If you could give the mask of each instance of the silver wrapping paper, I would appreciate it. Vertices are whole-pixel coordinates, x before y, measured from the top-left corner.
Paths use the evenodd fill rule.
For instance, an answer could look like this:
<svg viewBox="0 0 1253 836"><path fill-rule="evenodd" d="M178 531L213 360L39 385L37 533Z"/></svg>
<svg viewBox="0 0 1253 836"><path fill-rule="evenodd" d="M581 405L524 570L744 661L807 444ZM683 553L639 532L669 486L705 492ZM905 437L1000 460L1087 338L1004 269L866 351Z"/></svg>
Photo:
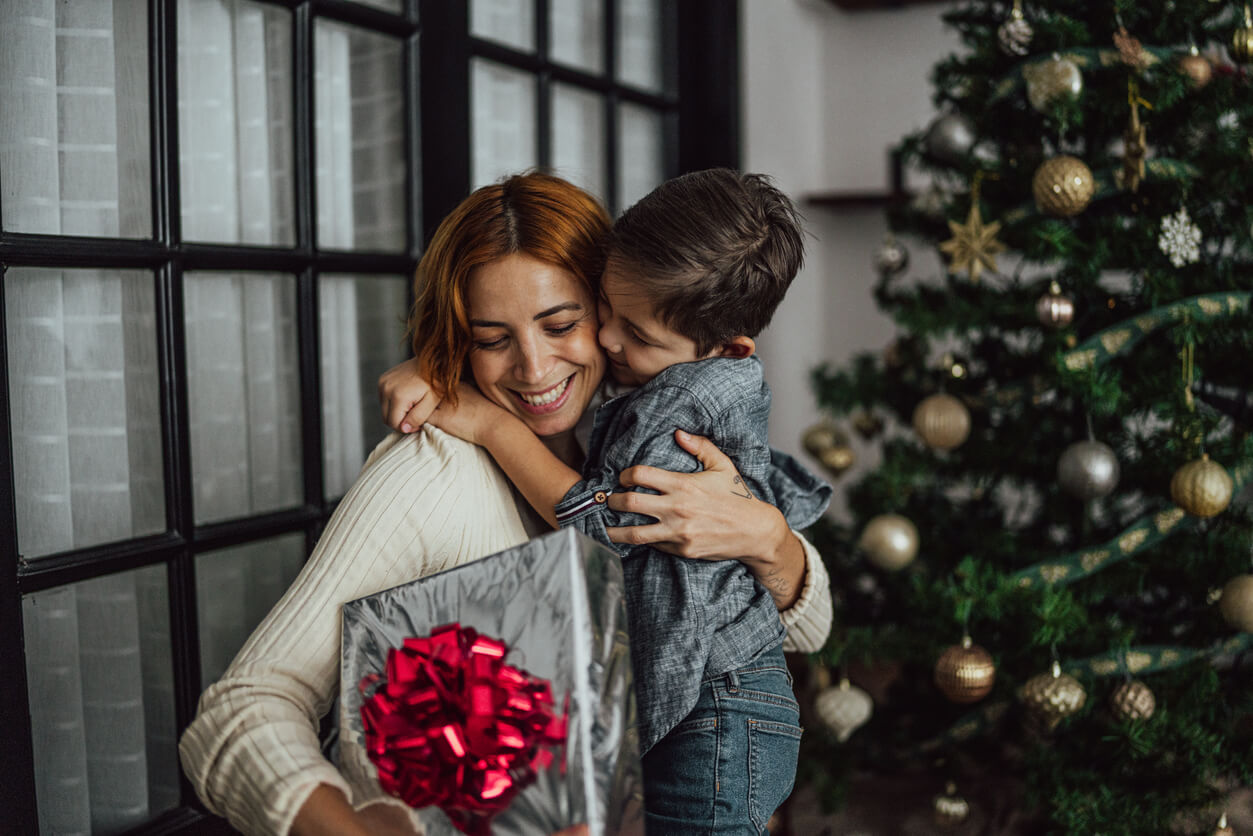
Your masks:
<svg viewBox="0 0 1253 836"><path fill-rule="evenodd" d="M493 835L546 836L571 825L586 822L592 835L643 834L642 791L621 564L614 553L574 530L560 530L475 562L343 604L340 735L351 735L360 745L350 749L365 760L359 681L368 674L384 672L388 648L401 646L406 637L426 635L440 625L456 622L503 641L511 648L505 661L551 683L557 711L569 701L565 775L556 761L492 820ZM429 836L455 836L460 833L440 809L428 806L418 814ZM369 761L353 765L353 771L376 775Z"/></svg>

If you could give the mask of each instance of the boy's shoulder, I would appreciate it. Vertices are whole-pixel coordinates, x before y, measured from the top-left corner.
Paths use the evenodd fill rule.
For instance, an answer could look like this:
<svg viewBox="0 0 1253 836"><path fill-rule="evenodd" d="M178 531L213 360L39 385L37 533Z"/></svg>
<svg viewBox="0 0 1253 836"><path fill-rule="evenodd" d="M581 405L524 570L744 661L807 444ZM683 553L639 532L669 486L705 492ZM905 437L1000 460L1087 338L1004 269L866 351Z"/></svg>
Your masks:
<svg viewBox="0 0 1253 836"><path fill-rule="evenodd" d="M677 391L687 393L713 412L761 398L769 399L769 391L765 383L762 363L756 355L745 358L717 357L671 365L637 390L637 395L643 393L673 394Z"/></svg>

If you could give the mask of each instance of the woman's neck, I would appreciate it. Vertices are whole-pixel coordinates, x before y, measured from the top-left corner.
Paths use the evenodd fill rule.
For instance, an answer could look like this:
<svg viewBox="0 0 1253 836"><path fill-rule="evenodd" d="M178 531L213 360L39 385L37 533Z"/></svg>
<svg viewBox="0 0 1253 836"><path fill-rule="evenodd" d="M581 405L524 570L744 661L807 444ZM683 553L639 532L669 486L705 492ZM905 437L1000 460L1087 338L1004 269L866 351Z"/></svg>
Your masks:
<svg viewBox="0 0 1253 836"><path fill-rule="evenodd" d="M573 429L556 435L542 437L541 440L550 451L568 466L576 470L581 470L585 455L576 438Z"/></svg>

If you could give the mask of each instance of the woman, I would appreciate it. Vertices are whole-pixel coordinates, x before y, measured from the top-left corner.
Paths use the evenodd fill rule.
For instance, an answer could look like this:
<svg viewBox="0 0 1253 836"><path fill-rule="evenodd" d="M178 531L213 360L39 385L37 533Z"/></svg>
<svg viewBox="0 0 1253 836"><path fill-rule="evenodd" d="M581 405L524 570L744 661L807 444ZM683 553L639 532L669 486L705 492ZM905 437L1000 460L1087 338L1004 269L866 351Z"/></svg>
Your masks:
<svg viewBox="0 0 1253 836"><path fill-rule="evenodd" d="M372 775L338 771L319 751L317 726L338 692L341 603L515 546L542 531L485 451L429 427L418 433L391 436L377 447L325 530L303 571L218 681L203 693L197 716L179 744L184 768L205 804L245 832L301 834L415 833L401 802L382 795ZM417 271L417 298L411 320L416 362L438 392L449 393L461 378L471 379L486 396L518 416L575 468L583 457L574 430L598 393L605 366L596 338L595 282L603 265L602 245L610 220L592 197L559 178L530 173L474 192L440 225ZM632 509L659 519L658 524L618 530L619 542L650 542L688 558L741 558L776 597L794 649L817 650L830 625L830 594L818 555L786 528L781 513L766 503L727 503L737 474L727 458L700 438L684 442L706 468L698 474L675 474L635 467L622 474L622 484L653 488L658 494L624 494ZM398 404L394 424L409 408ZM340 746L359 746L345 735Z"/></svg>

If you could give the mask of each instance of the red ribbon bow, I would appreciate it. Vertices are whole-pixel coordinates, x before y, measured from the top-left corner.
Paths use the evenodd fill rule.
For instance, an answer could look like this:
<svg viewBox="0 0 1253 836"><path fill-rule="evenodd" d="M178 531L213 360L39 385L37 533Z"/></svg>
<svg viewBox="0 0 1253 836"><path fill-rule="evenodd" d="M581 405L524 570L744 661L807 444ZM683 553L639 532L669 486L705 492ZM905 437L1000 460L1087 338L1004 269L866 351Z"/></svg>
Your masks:
<svg viewBox="0 0 1253 836"><path fill-rule="evenodd" d="M508 649L504 643L454 623L436 628L429 637L406 638L402 647L388 650L385 684L377 673L364 677L358 687L367 697L361 708L368 757L377 767L381 788L415 808L438 805L462 832L476 836L488 836L491 818L506 807L516 794L553 761L553 751L566 741L567 718L555 716L550 684L503 662Z"/></svg>

